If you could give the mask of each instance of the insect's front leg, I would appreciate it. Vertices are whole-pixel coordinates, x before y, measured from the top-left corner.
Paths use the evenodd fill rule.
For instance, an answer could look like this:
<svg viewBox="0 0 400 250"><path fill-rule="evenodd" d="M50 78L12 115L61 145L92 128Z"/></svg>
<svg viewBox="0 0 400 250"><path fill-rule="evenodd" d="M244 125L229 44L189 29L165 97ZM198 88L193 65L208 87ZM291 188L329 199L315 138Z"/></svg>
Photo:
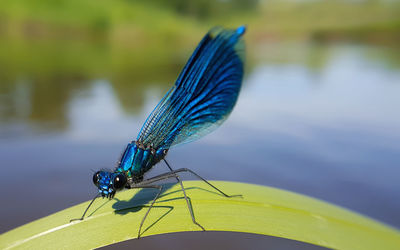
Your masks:
<svg viewBox="0 0 400 250"><path fill-rule="evenodd" d="M79 220L83 220L85 215L87 212L89 208L93 203L95 200L96 199L101 195L99 194L97 194L92 200L88 206L85 210L82 216L80 217L82 218L79 218L71 219L70 222Z"/></svg>

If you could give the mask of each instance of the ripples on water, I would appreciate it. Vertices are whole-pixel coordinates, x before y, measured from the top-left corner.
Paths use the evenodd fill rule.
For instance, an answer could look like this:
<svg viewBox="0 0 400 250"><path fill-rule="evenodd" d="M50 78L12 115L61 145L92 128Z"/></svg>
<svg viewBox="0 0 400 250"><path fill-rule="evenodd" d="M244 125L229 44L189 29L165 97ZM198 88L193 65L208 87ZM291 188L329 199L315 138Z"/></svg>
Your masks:
<svg viewBox="0 0 400 250"><path fill-rule="evenodd" d="M169 152L168 159L175 168L190 167L208 179L238 181L273 186L313 196L356 211L400 228L400 200L398 196L400 189L400 118L398 108L400 104L400 66L391 60L394 51L382 48L350 45L312 46L299 46L292 51L267 47L260 49L262 56L253 60L248 70L237 106L228 120L215 132L196 142L174 148ZM104 167L113 168L126 143L135 138L143 122L171 83L165 84L150 83L125 91L109 79L96 79L74 84L59 91L55 88L47 92L47 96L27 77L22 77L1 93L0 154L2 170L0 185L3 203L0 209L1 232L91 198L95 190L91 181L92 171ZM132 91L132 104L124 104L121 94L128 95ZM165 166L159 165L150 174L159 173L166 170Z"/></svg>

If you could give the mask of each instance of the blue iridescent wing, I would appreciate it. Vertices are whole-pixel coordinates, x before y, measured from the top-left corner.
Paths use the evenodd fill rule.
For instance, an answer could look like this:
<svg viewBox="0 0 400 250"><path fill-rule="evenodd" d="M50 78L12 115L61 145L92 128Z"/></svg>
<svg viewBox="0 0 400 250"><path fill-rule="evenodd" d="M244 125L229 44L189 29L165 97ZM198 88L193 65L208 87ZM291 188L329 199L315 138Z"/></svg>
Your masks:
<svg viewBox="0 0 400 250"><path fill-rule="evenodd" d="M156 148L169 148L170 146L195 140L215 129L225 120L232 110L236 102L241 86L244 69L244 43L241 38L246 28L242 26L235 30L228 30L217 27L209 31L199 44L179 76L175 84L166 94L147 119L136 139L146 145L151 145Z"/></svg>

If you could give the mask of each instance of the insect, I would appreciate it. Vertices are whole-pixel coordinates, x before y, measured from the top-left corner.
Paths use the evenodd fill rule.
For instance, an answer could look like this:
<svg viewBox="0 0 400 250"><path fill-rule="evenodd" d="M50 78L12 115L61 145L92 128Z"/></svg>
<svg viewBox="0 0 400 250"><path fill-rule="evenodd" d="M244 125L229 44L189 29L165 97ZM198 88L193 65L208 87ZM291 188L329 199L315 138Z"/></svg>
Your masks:
<svg viewBox="0 0 400 250"><path fill-rule="evenodd" d="M127 188L149 188L158 189L158 193L153 200L141 222L138 234L139 239L142 226L152 207L162 191L162 185L155 185L154 183L164 179L175 178L180 185L193 222L203 230L205 230L196 220L179 174L183 172L188 172L205 182L225 197L233 197L226 194L190 169L184 168L173 170L165 158L171 146L192 141L214 130L225 120L232 110L237 100L241 86L244 70L244 42L242 38L246 28L241 26L234 30L216 27L210 30L201 41L179 75L174 86L168 91L149 116L142 127L136 140L128 144L115 170L111 171L103 170L96 172L93 176L93 182L98 189L98 193L93 199L80 218L75 220L83 220L86 213L96 198L100 196L112 199L117 191ZM144 174L160 161L164 161L168 167L169 172L144 180Z"/></svg>

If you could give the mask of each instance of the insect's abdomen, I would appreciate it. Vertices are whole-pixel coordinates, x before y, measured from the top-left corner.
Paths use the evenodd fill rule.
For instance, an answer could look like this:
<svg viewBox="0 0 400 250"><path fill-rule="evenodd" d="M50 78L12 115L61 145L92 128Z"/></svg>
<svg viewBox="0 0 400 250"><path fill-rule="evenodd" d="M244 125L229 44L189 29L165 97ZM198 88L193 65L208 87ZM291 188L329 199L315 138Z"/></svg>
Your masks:
<svg viewBox="0 0 400 250"><path fill-rule="evenodd" d="M133 141L128 144L122 156L118 167L116 171L119 172L125 172L130 178L131 176L134 180L140 181L142 178L144 173L151 169L154 165L164 158L167 152L167 150L160 149L156 150L151 147L146 147L139 142Z"/></svg>

